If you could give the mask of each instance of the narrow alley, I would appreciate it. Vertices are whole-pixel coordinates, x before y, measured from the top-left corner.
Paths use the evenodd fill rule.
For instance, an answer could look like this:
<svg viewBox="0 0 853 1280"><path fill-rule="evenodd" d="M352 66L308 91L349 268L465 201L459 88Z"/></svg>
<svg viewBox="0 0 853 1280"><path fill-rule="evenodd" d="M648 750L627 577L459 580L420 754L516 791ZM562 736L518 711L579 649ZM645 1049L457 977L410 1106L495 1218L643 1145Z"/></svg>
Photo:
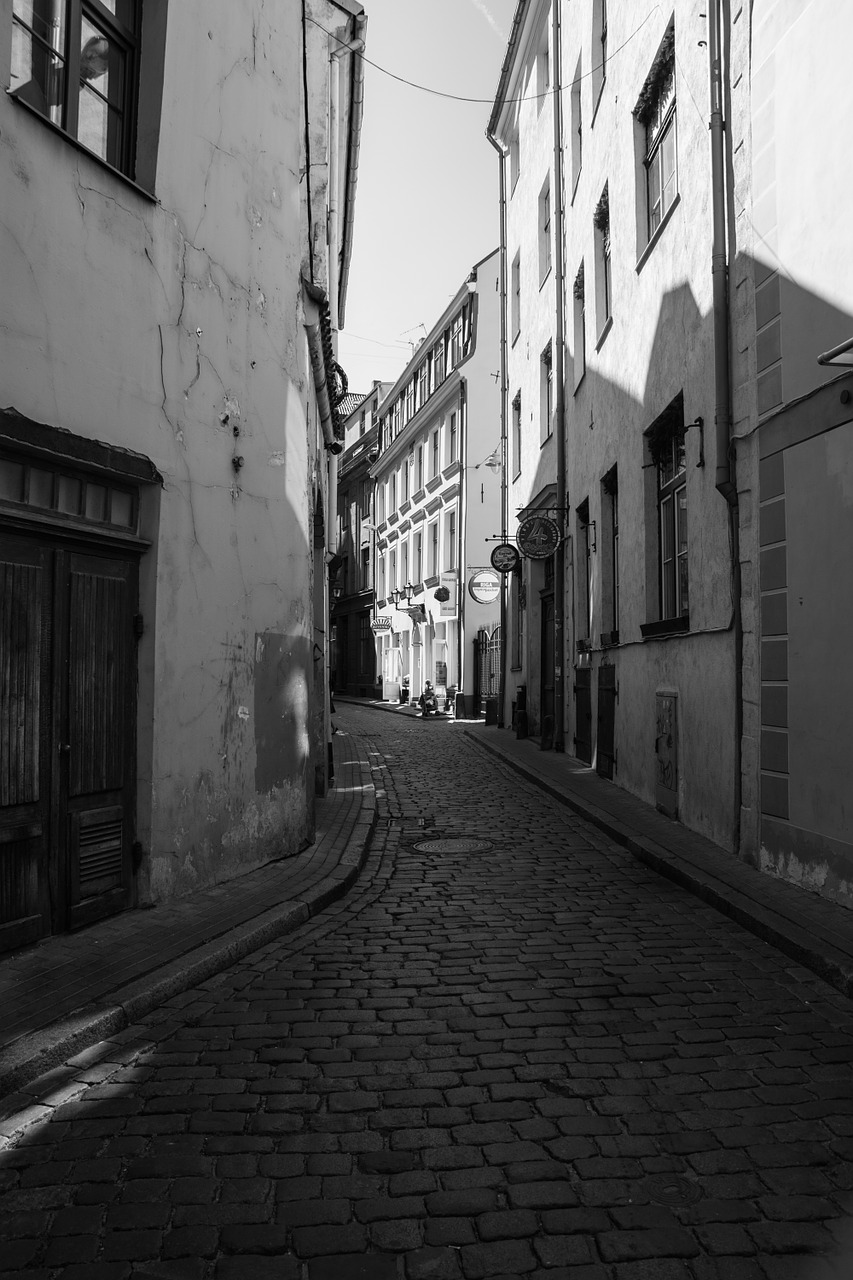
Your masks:
<svg viewBox="0 0 853 1280"><path fill-rule="evenodd" d="M168 1277L183 1280L442 1280L529 1276L579 1280L839 1280L850 1275L847 1201L853 1182L853 1006L845 996L649 868L495 759L453 725L338 704L337 729L365 740L377 793L377 819L367 863L352 891L300 928L156 1010L132 1030L137 1049L124 1065L91 1069L91 1086L0 1155L0 1271L33 1280Z"/></svg>

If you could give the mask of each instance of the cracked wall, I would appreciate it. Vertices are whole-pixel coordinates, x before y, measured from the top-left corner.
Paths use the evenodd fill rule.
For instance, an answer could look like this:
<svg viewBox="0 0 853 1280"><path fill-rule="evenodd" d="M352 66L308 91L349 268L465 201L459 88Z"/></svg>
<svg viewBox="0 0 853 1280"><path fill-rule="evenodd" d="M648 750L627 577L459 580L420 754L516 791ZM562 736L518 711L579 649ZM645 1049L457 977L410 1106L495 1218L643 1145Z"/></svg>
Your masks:
<svg viewBox="0 0 853 1280"><path fill-rule="evenodd" d="M214 882L300 849L313 835L313 763L307 727L313 698L311 504L318 441L308 422L312 390L298 286L306 247L301 110L301 26L298 6L227 0L184 0L169 7L154 201L0 94L0 249L5 301L0 304L0 398L31 418L146 453L165 477L160 502L144 506L142 534L152 542L141 575L146 632L140 645L138 835L145 852L138 897L159 900ZM0 65L8 78L8 22L2 17Z"/></svg>

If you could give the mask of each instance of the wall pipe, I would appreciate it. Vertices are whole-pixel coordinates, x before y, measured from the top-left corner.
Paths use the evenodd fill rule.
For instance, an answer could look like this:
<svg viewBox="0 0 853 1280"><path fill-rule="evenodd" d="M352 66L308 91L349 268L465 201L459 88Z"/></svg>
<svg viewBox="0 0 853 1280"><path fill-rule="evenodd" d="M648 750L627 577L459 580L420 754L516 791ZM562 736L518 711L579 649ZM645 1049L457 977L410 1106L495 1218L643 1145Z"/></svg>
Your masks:
<svg viewBox="0 0 853 1280"><path fill-rule="evenodd" d="M720 28L720 0L710 0L709 19L710 122L711 150L713 234L712 257L716 453L716 487L731 505L737 506L737 491L731 475L731 399L729 351L728 274L724 161L723 79Z"/></svg>
<svg viewBox="0 0 853 1280"><path fill-rule="evenodd" d="M715 402L716 488L726 500L728 513L734 641L734 738L732 846L736 854L740 852L741 832L743 725L743 632L739 538L739 510L737 486L733 470L732 412L731 403L728 237L726 233L728 196L725 178L725 130L724 103L726 87L723 70L721 0L709 0L709 64L712 210L713 216L712 264Z"/></svg>
<svg viewBox="0 0 853 1280"><path fill-rule="evenodd" d="M555 339L553 355L553 373L556 390L556 419L557 518L561 536L555 552L554 651L555 657L554 686L555 715L554 734L554 751L565 752L565 666L567 657L565 635L565 541L567 529L567 478L564 369L564 346L565 274L563 256L563 170L560 0L552 0L553 86L554 174L555 289L556 297Z"/></svg>
<svg viewBox="0 0 853 1280"><path fill-rule="evenodd" d="M506 541L508 524L508 498L507 401L506 316L506 195L505 152L492 133L487 130L486 137L497 152L499 167L500 233L499 287L500 291L500 367L501 389L500 407L501 473L501 538ZM500 614L501 636L499 682L498 728L504 728L506 723L505 707L506 695L508 645L507 626L507 597L510 575L501 574Z"/></svg>

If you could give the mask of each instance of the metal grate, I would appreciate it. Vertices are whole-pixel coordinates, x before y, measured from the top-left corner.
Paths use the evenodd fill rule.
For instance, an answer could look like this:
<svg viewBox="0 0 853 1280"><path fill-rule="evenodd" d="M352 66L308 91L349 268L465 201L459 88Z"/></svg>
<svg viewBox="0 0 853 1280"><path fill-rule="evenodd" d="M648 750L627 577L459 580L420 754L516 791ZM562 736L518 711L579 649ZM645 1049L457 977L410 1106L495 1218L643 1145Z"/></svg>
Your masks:
<svg viewBox="0 0 853 1280"><path fill-rule="evenodd" d="M79 838L79 876L81 893L94 882L110 877L120 882L122 870L122 820L106 821L81 827Z"/></svg>

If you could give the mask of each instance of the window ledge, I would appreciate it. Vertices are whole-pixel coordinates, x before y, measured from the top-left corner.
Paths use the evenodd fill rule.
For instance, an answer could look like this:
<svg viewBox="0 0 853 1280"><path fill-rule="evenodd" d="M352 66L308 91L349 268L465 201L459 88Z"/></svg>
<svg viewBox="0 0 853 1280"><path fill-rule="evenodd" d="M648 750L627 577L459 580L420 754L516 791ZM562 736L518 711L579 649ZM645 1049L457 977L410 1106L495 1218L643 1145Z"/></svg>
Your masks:
<svg viewBox="0 0 853 1280"><path fill-rule="evenodd" d="M600 638L600 647L604 649L618 646L620 642L618 629L610 632L601 633Z"/></svg>
<svg viewBox="0 0 853 1280"><path fill-rule="evenodd" d="M549 264L548 268L542 276L540 280L539 287L540 292L548 280L552 273L552 266L553 265Z"/></svg>
<svg viewBox="0 0 853 1280"><path fill-rule="evenodd" d="M427 491L432 493L441 485L443 477L440 473L433 477L427 482L426 487Z"/></svg>
<svg viewBox="0 0 853 1280"><path fill-rule="evenodd" d="M603 345L613 326L613 318L611 314L607 319L597 339L594 350L599 351Z"/></svg>
<svg viewBox="0 0 853 1280"><path fill-rule="evenodd" d="M411 500L415 503L421 502L425 495L425 491L423 486L414 493Z"/></svg>
<svg viewBox="0 0 853 1280"><path fill-rule="evenodd" d="M579 378L574 383L572 394L576 395L582 384L586 375L586 364Z"/></svg>
<svg viewBox="0 0 853 1280"><path fill-rule="evenodd" d="M680 206L680 192L675 195L672 203L666 212L661 222L650 239L646 247L641 254L634 270L639 274L657 244L661 238L675 211Z"/></svg>
<svg viewBox="0 0 853 1280"><path fill-rule="evenodd" d="M520 327L513 336L511 342L511 347L514 347L518 340L521 332Z"/></svg>
<svg viewBox="0 0 853 1280"><path fill-rule="evenodd" d="M643 639L655 639L677 634L689 633L689 615L683 615L678 617L670 618L644 624L640 628Z"/></svg>
<svg viewBox="0 0 853 1280"><path fill-rule="evenodd" d="M573 180L571 200L569 205L573 205L577 191L582 171L582 165L578 170L578 171Z"/></svg>
<svg viewBox="0 0 853 1280"><path fill-rule="evenodd" d="M553 428L540 440L540 452L553 438Z"/></svg>
<svg viewBox="0 0 853 1280"><path fill-rule="evenodd" d="M436 588L440 583L440 574L434 574L424 579L424 588Z"/></svg>
<svg viewBox="0 0 853 1280"><path fill-rule="evenodd" d="M54 123L47 117L12 90L6 89L6 96L29 115L39 121L52 133L81 154L88 157L100 168L113 176L125 186L133 190L148 203L157 204L158 200L154 193L141 186L133 179L95 153L76 138Z"/></svg>

